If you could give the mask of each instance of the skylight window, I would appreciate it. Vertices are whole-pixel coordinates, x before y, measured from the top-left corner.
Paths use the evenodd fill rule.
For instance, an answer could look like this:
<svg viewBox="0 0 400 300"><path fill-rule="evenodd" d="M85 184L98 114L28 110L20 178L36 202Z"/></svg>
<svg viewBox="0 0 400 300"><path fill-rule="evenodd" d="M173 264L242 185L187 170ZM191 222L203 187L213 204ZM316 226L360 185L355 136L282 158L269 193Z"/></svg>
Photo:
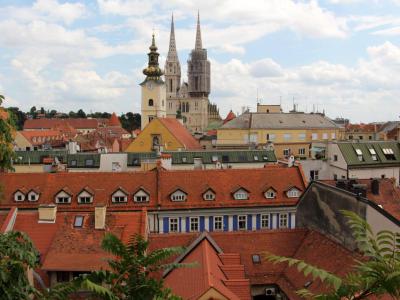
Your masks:
<svg viewBox="0 0 400 300"><path fill-rule="evenodd" d="M218 160L218 156L214 155L212 157L212 162L217 162Z"/></svg>
<svg viewBox="0 0 400 300"><path fill-rule="evenodd" d="M360 156L361 155L362 157L362 151L359 149L355 149L355 150L358 156L359 155Z"/></svg>
<svg viewBox="0 0 400 300"><path fill-rule="evenodd" d="M371 155L376 155L376 153L374 149L370 148L369 147L369 151Z"/></svg>
<svg viewBox="0 0 400 300"><path fill-rule="evenodd" d="M396 160L396 157L395 157L393 149L389 148L384 148L382 149L386 159L389 160Z"/></svg>
<svg viewBox="0 0 400 300"><path fill-rule="evenodd" d="M252 256L252 260L253 264L259 264L261 263L261 259L259 254L253 254Z"/></svg>
<svg viewBox="0 0 400 300"><path fill-rule="evenodd" d="M82 216L75 216L74 225L74 227L78 227L79 228L83 227L83 223L84 217Z"/></svg>

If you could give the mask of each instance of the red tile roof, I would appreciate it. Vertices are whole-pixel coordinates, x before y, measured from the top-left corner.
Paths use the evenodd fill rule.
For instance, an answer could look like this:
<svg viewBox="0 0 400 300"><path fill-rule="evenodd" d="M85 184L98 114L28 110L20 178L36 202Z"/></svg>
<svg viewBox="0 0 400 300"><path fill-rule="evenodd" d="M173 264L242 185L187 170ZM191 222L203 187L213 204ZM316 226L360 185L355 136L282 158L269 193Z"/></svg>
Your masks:
<svg viewBox="0 0 400 300"><path fill-rule="evenodd" d="M326 269L339 275L343 275L350 270L354 264L354 259L359 257L347 250L342 246L317 232L305 229L293 229L290 230L256 231L234 232L229 232L219 233L215 232L209 233L216 243L224 253L236 253L240 254L240 262L244 265L245 277L250 280L251 285L263 285L278 284L281 289L288 295L290 299L301 299L293 292L303 287L306 282L310 280L299 273L294 268L290 268L285 264L272 264L261 257L266 252L278 255L291 257L299 259L303 259L310 263ZM170 234L166 235L149 235L151 249L156 249L160 247L187 246L197 237L193 234ZM322 285L315 281L311 286L311 290L315 292L322 292ZM259 254L262 259L261 263L253 263L252 258L252 254Z"/></svg>
<svg viewBox="0 0 400 300"><path fill-rule="evenodd" d="M238 264L230 264L228 260L221 259L220 254L213 246L207 238L204 238L184 257L176 262L183 263L197 263L196 267L176 269L170 272L165 278L165 282L166 286L172 288L175 294L180 296L184 299L198 299L208 291L214 289L227 298L233 300L245 300L250 299L250 290L249 281L244 278L244 269L242 265ZM234 293L235 287L241 287Z"/></svg>
<svg viewBox="0 0 400 300"><path fill-rule="evenodd" d="M50 142L52 139L55 140L62 140L64 139L63 135L60 131L56 130L28 130L30 131L22 130L24 131L19 131L26 139L34 145L39 145Z"/></svg>
<svg viewBox="0 0 400 300"><path fill-rule="evenodd" d="M100 120L96 119L90 119L80 118L72 119L74 118L68 119L52 119L44 118L42 119L29 119L25 121L24 125L24 129L52 129L59 126L64 126L67 124L72 127L76 129L94 129L99 127Z"/></svg>
<svg viewBox="0 0 400 300"><path fill-rule="evenodd" d="M115 113L114 111L110 118L108 122L108 126L117 126L121 127L121 124L119 119Z"/></svg>
<svg viewBox="0 0 400 300"><path fill-rule="evenodd" d="M201 147L199 143L190 133L177 119L173 118L159 118L160 122L175 136L175 138L183 144L187 150L192 150L201 149Z"/></svg>
<svg viewBox="0 0 400 300"><path fill-rule="evenodd" d="M226 117L223 122L223 124L225 124L230 121L236 118L236 116L231 109L230 111Z"/></svg>
<svg viewBox="0 0 400 300"><path fill-rule="evenodd" d="M83 173L41 173L33 175L20 173L12 173L0 174L0 182L4 187L4 201L0 203L0 207L35 207L39 204L47 204L54 203L55 196L61 189L68 188L73 195L72 204L58 204L60 210L73 210L92 207L97 204L109 204L111 209L140 209L144 207L154 209L161 205L160 209L207 208L230 207L265 206L278 206L287 205L292 206L297 203L298 198L288 198L284 191L288 185L297 186L300 190L305 191L305 184L300 170L297 166L290 168L278 165L269 165L264 168L258 169L187 170L175 171L168 171L160 168L145 172L113 173L109 172ZM41 191L39 201L33 202L26 201L14 202L14 194L18 189L23 190L37 189ZM77 197L84 187L89 187L94 193L94 204L77 204ZM120 187L129 193L128 203L121 203L117 204L111 202L111 195ZM134 203L132 194L140 188L144 188L150 195L150 203ZM250 191L249 200L233 200L232 191L240 187ZM183 202L172 202L169 195L179 188L187 193L187 200ZM267 187L272 187L278 192L275 199L266 199L263 194ZM202 194L210 187L216 194L216 199L212 201L205 201Z"/></svg>
<svg viewBox="0 0 400 300"><path fill-rule="evenodd" d="M359 124L348 124L346 127L346 131L351 132L367 132L372 133L377 132L377 130L379 127L379 125L375 124L367 124L361 123Z"/></svg>

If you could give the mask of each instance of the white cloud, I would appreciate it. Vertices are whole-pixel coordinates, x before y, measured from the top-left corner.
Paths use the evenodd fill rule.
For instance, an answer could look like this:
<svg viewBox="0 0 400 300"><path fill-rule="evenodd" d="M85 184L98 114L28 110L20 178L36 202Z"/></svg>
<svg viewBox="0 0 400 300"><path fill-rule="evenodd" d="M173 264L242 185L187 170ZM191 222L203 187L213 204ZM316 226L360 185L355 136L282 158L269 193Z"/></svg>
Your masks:
<svg viewBox="0 0 400 300"><path fill-rule="evenodd" d="M84 4L80 3L65 3L61 4L55 0L37 0L33 6L33 11L37 11L39 13L49 17L52 21L62 20L64 23L69 24L82 17L86 14L86 8Z"/></svg>
<svg viewBox="0 0 400 300"><path fill-rule="evenodd" d="M150 12L152 8L152 1L128 0L97 0L98 5L101 13L106 14L112 14L126 16L140 16L146 14Z"/></svg>

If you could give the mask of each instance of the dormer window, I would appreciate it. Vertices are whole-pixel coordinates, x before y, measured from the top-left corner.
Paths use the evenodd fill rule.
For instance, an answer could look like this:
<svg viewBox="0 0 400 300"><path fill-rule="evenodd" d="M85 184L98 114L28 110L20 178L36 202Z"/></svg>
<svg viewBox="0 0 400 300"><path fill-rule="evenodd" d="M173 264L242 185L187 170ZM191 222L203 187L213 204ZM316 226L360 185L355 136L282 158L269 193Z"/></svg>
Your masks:
<svg viewBox="0 0 400 300"><path fill-rule="evenodd" d="M55 198L55 202L58 204L66 204L71 203L72 194L67 193L64 189L57 194Z"/></svg>
<svg viewBox="0 0 400 300"><path fill-rule="evenodd" d="M276 191L272 188L268 188L270 189L267 189L264 193L265 198L270 199L276 198Z"/></svg>
<svg viewBox="0 0 400 300"><path fill-rule="evenodd" d="M126 203L128 200L128 193L127 193L121 189L118 189L117 191L112 194L112 202L117 203Z"/></svg>
<svg viewBox="0 0 400 300"><path fill-rule="evenodd" d="M145 202L149 202L149 194L145 191L143 189L139 189L134 195L134 202L142 203Z"/></svg>
<svg viewBox="0 0 400 300"><path fill-rule="evenodd" d="M184 191L180 190L176 190L176 191L172 193L170 197L171 201L185 201L187 199L187 195Z"/></svg>
<svg viewBox="0 0 400 300"><path fill-rule="evenodd" d="M14 200L18 202L24 201L25 199L25 194L20 191L18 191L14 193Z"/></svg>
<svg viewBox="0 0 400 300"><path fill-rule="evenodd" d="M294 187L290 188L287 192L287 197L292 198L299 197L300 195L300 190Z"/></svg>
<svg viewBox="0 0 400 300"><path fill-rule="evenodd" d="M215 200L216 196L216 194L212 191L214 190L208 189L203 195L203 199L207 201L210 201Z"/></svg>
<svg viewBox="0 0 400 300"><path fill-rule="evenodd" d="M396 160L396 157L395 157L393 149L389 148L383 148L382 150L386 159L389 160Z"/></svg>
<svg viewBox="0 0 400 300"><path fill-rule="evenodd" d="M363 161L363 154L361 150L362 149L355 149L357 156L359 161Z"/></svg>
<svg viewBox="0 0 400 300"><path fill-rule="evenodd" d="M249 194L245 189L241 188L239 189L235 192L234 193L233 195L235 200L247 200L249 198Z"/></svg>
<svg viewBox="0 0 400 300"><path fill-rule="evenodd" d="M89 204L93 202L93 194L88 191L85 188L78 196L78 203L83 204Z"/></svg>
<svg viewBox="0 0 400 300"><path fill-rule="evenodd" d="M32 190L32 192L31 190L28 194L28 201L38 201L39 199L39 194L36 192Z"/></svg>
<svg viewBox="0 0 400 300"><path fill-rule="evenodd" d="M377 157L376 152L374 149L370 148L369 147L369 151L371 155L371 157L373 161L377 161Z"/></svg>

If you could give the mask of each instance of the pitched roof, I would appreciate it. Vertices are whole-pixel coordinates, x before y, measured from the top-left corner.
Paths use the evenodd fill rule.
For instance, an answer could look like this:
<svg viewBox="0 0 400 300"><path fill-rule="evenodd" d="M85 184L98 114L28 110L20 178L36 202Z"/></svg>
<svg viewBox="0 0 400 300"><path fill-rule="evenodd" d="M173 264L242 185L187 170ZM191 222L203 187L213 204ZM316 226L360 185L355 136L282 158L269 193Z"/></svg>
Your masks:
<svg viewBox="0 0 400 300"><path fill-rule="evenodd" d="M177 140L183 144L186 150L192 150L201 149L201 147L199 143L190 133L177 119L173 118L158 118L159 121L174 135Z"/></svg>
<svg viewBox="0 0 400 300"><path fill-rule="evenodd" d="M263 259L263 254L267 252L278 255L291 257L305 260L309 263L328 270L337 274L342 275L351 270L354 263L353 258L360 258L342 246L325 236L315 231L304 229L293 229L291 230L275 230L219 233L215 232L209 233L212 238L224 253L238 253L240 256L240 263L244 265L245 278L250 280L251 285L255 285L278 284L281 289L288 295L290 299L301 299L293 292L297 289L300 289L310 279L305 277L294 268L290 268L285 264L273 264ZM194 234L170 234L166 235L150 234L149 239L151 249L156 249L160 247L189 246L197 236ZM321 292L322 288L321 284L315 281L310 288L315 292ZM255 253L261 256L261 263L253 263L252 257ZM174 287L171 286L174 292Z"/></svg>
<svg viewBox="0 0 400 300"><path fill-rule="evenodd" d="M231 109L230 111L226 117L223 122L223 124L225 124L230 121L236 118L236 116Z"/></svg>
<svg viewBox="0 0 400 300"><path fill-rule="evenodd" d="M166 286L172 288L175 294L187 299L198 299L212 288L224 296L228 299L236 300L245 299L250 299L250 291L249 280L244 278L244 269L243 265L229 263L229 260L224 261L220 255L222 254L220 250L213 241L211 237L205 234L195 240L184 255L176 260L177 263L198 263L194 268L184 268L172 270L164 276ZM244 292L245 297L239 297L233 290L229 288L229 284L233 279L235 287L239 285ZM241 295L243 291L237 294Z"/></svg>
<svg viewBox="0 0 400 300"><path fill-rule="evenodd" d="M394 165L400 165L400 150L398 142L376 141L374 142L338 142L337 144L346 162L350 166L354 166L361 167L365 166ZM384 152L384 149L390 149L393 151L394 159L392 160L387 158ZM361 162L357 153L357 149L361 151L363 160ZM376 154L372 154L370 149L374 150ZM375 161L372 157L375 155L377 159Z"/></svg>
<svg viewBox="0 0 400 300"><path fill-rule="evenodd" d="M24 125L24 129L52 129L58 126L65 126L66 123L76 129L93 129L98 128L101 120L95 119L78 118L74 119L75 118L65 119L56 119L43 118L39 119L29 119L25 121Z"/></svg>
<svg viewBox="0 0 400 300"><path fill-rule="evenodd" d="M34 145L39 145L43 144L48 143L53 139L58 140L64 140L63 134L60 131L56 130L24 130L22 131L17 131L23 136Z"/></svg>
<svg viewBox="0 0 400 300"><path fill-rule="evenodd" d="M226 123L219 129L305 129L320 128L339 129L340 127L330 119L320 114L296 113L245 113Z"/></svg>
<svg viewBox="0 0 400 300"><path fill-rule="evenodd" d="M372 133L376 132L378 127L380 127L376 124L367 124L361 123L359 124L347 124L345 128L346 130L346 132L354 132L354 133L358 132L362 133L363 132L367 132Z"/></svg>
<svg viewBox="0 0 400 300"><path fill-rule="evenodd" d="M119 119L115 113L116 112L113 112L108 122L108 126L117 126L121 127L121 124Z"/></svg>
<svg viewBox="0 0 400 300"><path fill-rule="evenodd" d="M145 206L149 209L155 209L159 203L163 209L204 208L229 207L265 206L294 206L297 202L298 198L288 198L284 191L288 184L296 186L303 191L306 185L300 168L296 166L291 168L279 165L268 165L264 168L254 169L184 170L176 171L169 171L158 168L154 170L145 172L117 172L39 173L34 175L23 173L12 173L0 174L0 182L4 187L3 193L5 198L0 207L7 207L16 206L20 208L31 208L43 204L54 204L56 194L61 190L67 188L73 196L71 204L57 204L60 210L73 210L91 207L97 204L108 204L111 210L124 210L128 209L139 210ZM33 188L41 190L41 195L39 201L27 201L15 202L13 195L17 189L24 189L28 191ZM93 204L78 204L77 197L84 187L89 187L94 193ZM129 193L128 203L113 203L111 197L114 192L121 187ZM187 202L171 202L169 195L177 186L187 193ZM133 201L133 193L142 187L150 194L149 203L137 203ZM249 200L235 201L231 194L232 190L238 187L242 187L250 192ZM267 200L263 194L266 186L273 186L277 192L276 198ZM212 188L216 194L216 199L212 201L205 201L202 194L206 188ZM280 179L285 177L285 181Z"/></svg>

